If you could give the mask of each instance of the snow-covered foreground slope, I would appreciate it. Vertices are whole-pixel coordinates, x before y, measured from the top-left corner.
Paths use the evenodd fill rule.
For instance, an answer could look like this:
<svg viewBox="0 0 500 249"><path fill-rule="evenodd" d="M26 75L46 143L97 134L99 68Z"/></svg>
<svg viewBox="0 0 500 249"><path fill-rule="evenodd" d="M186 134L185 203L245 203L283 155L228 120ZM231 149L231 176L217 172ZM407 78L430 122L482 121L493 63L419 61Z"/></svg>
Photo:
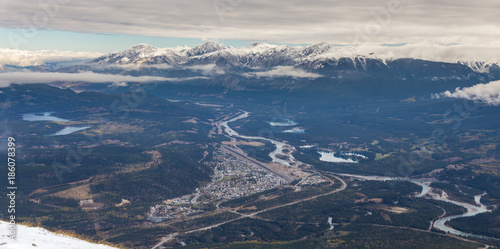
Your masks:
<svg viewBox="0 0 500 249"><path fill-rule="evenodd" d="M27 249L29 248L44 249L110 249L115 248L106 245L96 244L74 238L64 235L53 233L42 228L34 227L29 227L22 225L17 225L17 238L13 240L6 236L9 232L7 222L0 221L0 248L5 249Z"/></svg>

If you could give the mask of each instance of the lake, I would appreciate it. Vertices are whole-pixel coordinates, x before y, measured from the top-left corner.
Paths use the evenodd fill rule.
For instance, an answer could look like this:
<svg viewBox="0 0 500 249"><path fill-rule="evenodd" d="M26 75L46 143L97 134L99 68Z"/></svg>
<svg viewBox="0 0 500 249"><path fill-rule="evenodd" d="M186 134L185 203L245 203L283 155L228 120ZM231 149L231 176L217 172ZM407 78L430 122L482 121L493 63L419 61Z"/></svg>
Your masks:
<svg viewBox="0 0 500 249"><path fill-rule="evenodd" d="M342 163L358 163L358 162L351 159L346 159L338 157L336 157L334 152L317 152L321 155L320 160L321 161L327 162Z"/></svg>
<svg viewBox="0 0 500 249"><path fill-rule="evenodd" d="M283 133L292 133L301 134L305 133L305 129L299 128L291 128L293 129L288 129L283 131Z"/></svg>
<svg viewBox="0 0 500 249"><path fill-rule="evenodd" d="M43 113L33 113L23 114L22 116L24 121L52 121L65 122L69 122L70 120L65 119L56 117L51 115L55 112L45 112Z"/></svg>
<svg viewBox="0 0 500 249"><path fill-rule="evenodd" d="M289 119L281 119L284 121L280 122L269 122L269 123L271 126L280 127L294 126L298 124L298 122L293 121Z"/></svg>
<svg viewBox="0 0 500 249"><path fill-rule="evenodd" d="M69 126L71 127L66 127L63 129L59 131L52 135L53 136L66 135L82 130L90 128L89 126L81 127L73 127Z"/></svg>

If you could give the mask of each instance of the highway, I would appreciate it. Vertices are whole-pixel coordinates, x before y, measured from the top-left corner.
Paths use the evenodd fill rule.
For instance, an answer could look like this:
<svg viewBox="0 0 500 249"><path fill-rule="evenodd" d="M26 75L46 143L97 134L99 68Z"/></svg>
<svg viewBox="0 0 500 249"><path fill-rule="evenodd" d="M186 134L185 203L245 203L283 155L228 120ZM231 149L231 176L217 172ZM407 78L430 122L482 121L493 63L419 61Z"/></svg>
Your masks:
<svg viewBox="0 0 500 249"><path fill-rule="evenodd" d="M239 217L208 226L182 232L170 234L165 237L157 244L152 248L155 249L168 242L173 241L176 237L184 235L208 230L239 220L246 218L274 221L257 216L262 213L280 208L297 204L303 202L312 200L320 197L330 195L345 190L347 186L346 182L337 175L346 177L361 178L367 180L381 181L402 180L412 181L417 184L422 185L409 179L384 177L378 176L362 176L346 174L341 174L335 175L328 171L328 175L333 177L343 184L338 188L329 192L313 196L306 197L295 201L271 207L261 210L246 214L238 212L238 208L224 208L224 211L228 211L232 213L240 215ZM256 165L271 173L275 174L290 183L292 179L291 179L278 172L272 170L264 164L248 156L243 152L235 148L221 144L221 148L227 152L241 159ZM215 123L215 126L221 131L226 131L229 138L233 141L234 146L237 139L233 136L238 136L247 139L254 139L269 140L264 138L243 136L239 135L227 125L227 122L231 122L238 119L247 117L248 113L244 111L244 114L225 122L227 129L222 129L220 126L220 122ZM386 227L411 230L438 234L444 236L456 238L464 241L475 242L475 241L464 238L451 234L441 234L426 230L417 229L408 227L401 227L384 225L368 224L377 227ZM429 190L424 188L423 187L422 193L419 197ZM432 223L430 228L436 227L436 222ZM316 170L311 170L315 173L322 175L321 173ZM222 211L219 207L219 203L217 203L217 211ZM327 177L333 183L333 180ZM486 245L486 249L490 246ZM444 219L441 216L440 219Z"/></svg>
<svg viewBox="0 0 500 249"><path fill-rule="evenodd" d="M230 153L243 160L245 160L264 169L269 172L274 174L278 176L284 180L288 183L292 182L294 180L289 177L278 172L274 171L263 164L241 152L235 149L225 145L222 145L222 148L226 151Z"/></svg>
<svg viewBox="0 0 500 249"><path fill-rule="evenodd" d="M234 210L230 210L230 212L240 215L239 217L222 222L208 226L187 231L180 233L176 233L170 234L163 238L159 243L155 245L152 249L156 249L168 242L172 241L176 237L180 235L184 235L199 232L208 230L239 220L246 218L259 219L270 221L274 220L265 219L257 216L258 214L266 212L272 210L280 208L297 204L306 201L312 200L320 197L329 195L345 190L348 184L338 176L332 175L334 177L342 183L340 187L332 191L325 193L313 196L308 197L292 202L279 205L261 210L248 214L242 214Z"/></svg>

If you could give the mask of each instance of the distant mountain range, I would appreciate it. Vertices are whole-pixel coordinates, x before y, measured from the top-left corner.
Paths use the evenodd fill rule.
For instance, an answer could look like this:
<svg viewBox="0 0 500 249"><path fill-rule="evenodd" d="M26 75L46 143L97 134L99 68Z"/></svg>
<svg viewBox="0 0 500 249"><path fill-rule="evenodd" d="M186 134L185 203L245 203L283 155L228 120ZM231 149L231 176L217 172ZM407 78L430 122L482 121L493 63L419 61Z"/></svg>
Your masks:
<svg viewBox="0 0 500 249"><path fill-rule="evenodd" d="M303 47L299 46L293 47L285 45L273 45L262 43L255 43L247 47L237 48L223 45L210 41L191 48L186 46L167 48L159 48L146 44L138 44L128 49L99 56L99 53L79 53L59 51L29 51L0 49L0 71L5 66L30 68L39 71L52 71L59 70L71 72L71 69L78 70L100 70L112 68L119 68L125 70L137 70L146 68L165 69L186 69L200 72L207 76L228 73L234 73L246 76L309 78L316 78L326 76L341 77L350 77L354 71L367 73L388 72L403 78L410 78L414 75L422 73L431 78L454 77L463 79L472 76L471 73L476 73L492 80L497 79L500 71L500 60L493 59L485 60L460 57L450 58L442 54L447 54L445 49L440 50L440 54L432 55L433 50L423 55L424 48L413 47L389 46L350 45L344 46L319 43Z"/></svg>
<svg viewBox="0 0 500 249"><path fill-rule="evenodd" d="M403 57L394 53L383 53L371 52L366 47L358 46L335 46L325 43L319 43L304 47L290 47L286 45L271 45L263 43L255 43L247 47L237 48L225 46L210 41L194 47L157 48L146 44L136 45L126 50L112 53L96 58L90 62L102 65L131 65L146 66L162 64L172 66L192 66L213 64L222 67L261 69L269 69L282 66L291 66L311 71L326 71L323 69L332 67L347 68L366 71L370 69L398 68L397 64L402 61L406 62L414 60L419 60L420 58ZM474 72L483 73L499 70L499 63L494 61L483 61L473 60L457 61L432 61L436 63L444 63L462 65ZM429 67L428 63L422 63L422 66Z"/></svg>
<svg viewBox="0 0 500 249"><path fill-rule="evenodd" d="M271 89L294 90L306 87L319 91L333 88L335 84L342 84L347 82L357 88L362 84L368 87L367 83L390 89L397 85L403 91L427 94L493 81L500 79L500 68L498 63L472 60L462 61L435 61L404 57L395 52L399 48L384 47L384 51L378 50L371 51L365 46L335 46L324 42L303 47L292 47L285 45L272 45L261 43L255 43L247 47L239 48L224 46L214 42L207 42L194 47L157 48L146 44L140 44L123 51L106 54L75 67L70 67L60 70L64 72L77 72L83 70L90 70L102 73L117 73L138 76L190 77L197 76L206 79L197 81L197 85L219 85L231 90L267 90Z"/></svg>
<svg viewBox="0 0 500 249"><path fill-rule="evenodd" d="M425 49L418 47L355 45L343 46L321 43L305 46L272 45L263 43L255 43L247 47L235 48L210 41L194 47L159 48L146 44L139 44L125 50L98 56L91 54L71 54L65 62L63 53L38 53L39 57L30 59L29 53L12 51L3 53L4 60L20 59L18 65L5 66L0 72L25 71L79 74L83 72L94 72L93 77L107 78L109 74L130 76L127 82L112 82L114 87L132 86L137 76L160 77L167 83L172 83L169 87L163 86L157 89L157 94L162 97L167 97L174 93L182 95L186 92L199 91L200 96L209 92L223 93L227 90L236 91L258 91L307 92L309 97L324 94L327 98L333 92L354 92L362 98L373 95L374 90L389 96L400 96L406 98L418 95L427 97L445 91L451 91L458 87L471 87L478 84L500 80L500 62L495 60L451 59L447 56L446 49L435 55L431 52L421 53ZM77 88L76 90L90 90L109 91L106 85L75 81L60 82L61 77L57 77L58 86ZM42 63L41 57L51 54L50 63ZM25 58L36 62L31 66L26 66L29 62L18 58ZM22 53L22 57L16 57L17 52ZM8 83L16 83L14 79ZM24 77L18 75L16 79Z"/></svg>

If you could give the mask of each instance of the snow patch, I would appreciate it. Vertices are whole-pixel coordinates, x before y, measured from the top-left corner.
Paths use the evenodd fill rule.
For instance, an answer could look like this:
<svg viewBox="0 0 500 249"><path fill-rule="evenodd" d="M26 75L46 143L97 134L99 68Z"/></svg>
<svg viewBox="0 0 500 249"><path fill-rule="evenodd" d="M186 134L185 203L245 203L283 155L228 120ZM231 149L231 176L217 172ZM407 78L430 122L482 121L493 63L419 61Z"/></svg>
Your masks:
<svg viewBox="0 0 500 249"><path fill-rule="evenodd" d="M59 248L70 249L112 249L116 247L106 246L108 245L97 244L78 239L68 236L54 233L39 227L30 227L17 224L17 236L14 240L6 236L9 232L8 228L9 224L8 222L0 221L0 244L2 249L22 249L26 248L49 249Z"/></svg>

